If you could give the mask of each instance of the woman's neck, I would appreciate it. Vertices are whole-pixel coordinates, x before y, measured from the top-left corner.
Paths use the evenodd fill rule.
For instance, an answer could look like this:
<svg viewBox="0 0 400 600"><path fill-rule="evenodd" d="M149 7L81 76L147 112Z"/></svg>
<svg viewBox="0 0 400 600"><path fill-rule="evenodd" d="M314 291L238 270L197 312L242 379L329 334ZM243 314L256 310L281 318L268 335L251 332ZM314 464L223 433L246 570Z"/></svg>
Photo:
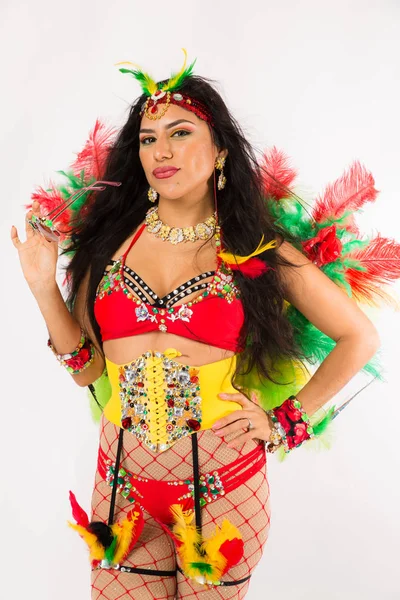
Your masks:
<svg viewBox="0 0 400 600"><path fill-rule="evenodd" d="M214 203L211 195L208 194L201 197L188 199L178 198L173 200L160 197L158 204L158 215L161 221L172 227L187 227L194 226L199 223L204 221L214 213Z"/></svg>

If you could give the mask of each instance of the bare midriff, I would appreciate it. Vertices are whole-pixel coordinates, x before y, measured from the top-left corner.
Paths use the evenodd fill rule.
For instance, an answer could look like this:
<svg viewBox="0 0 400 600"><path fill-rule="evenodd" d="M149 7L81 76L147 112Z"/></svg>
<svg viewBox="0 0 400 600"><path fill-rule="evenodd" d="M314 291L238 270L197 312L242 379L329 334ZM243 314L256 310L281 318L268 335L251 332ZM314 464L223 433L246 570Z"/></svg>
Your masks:
<svg viewBox="0 0 400 600"><path fill-rule="evenodd" d="M173 347L179 349L181 355L177 361L183 364L195 366L200 366L219 361L234 355L234 352L212 346L186 338L172 334L159 332L150 332L145 334L111 340L104 342L103 346L105 355L110 361L116 364L125 364L149 350L163 352L168 348Z"/></svg>

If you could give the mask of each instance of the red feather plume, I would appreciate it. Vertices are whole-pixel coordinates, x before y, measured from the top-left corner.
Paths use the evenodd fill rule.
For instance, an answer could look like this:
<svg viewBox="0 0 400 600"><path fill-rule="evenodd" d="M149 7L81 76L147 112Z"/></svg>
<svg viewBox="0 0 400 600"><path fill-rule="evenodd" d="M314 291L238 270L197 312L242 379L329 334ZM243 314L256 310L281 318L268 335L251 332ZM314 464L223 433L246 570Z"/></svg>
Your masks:
<svg viewBox="0 0 400 600"><path fill-rule="evenodd" d="M379 192L374 188L375 182L371 173L362 165L357 161L355 161L341 177L331 184L327 186L322 196L317 198L314 205L312 215L315 220L319 223L340 219L346 211L354 212L358 210L367 202L371 202L375 200ZM358 234L358 229L355 223L353 214L351 214L345 227L350 231Z"/></svg>
<svg viewBox="0 0 400 600"><path fill-rule="evenodd" d="M400 244L392 239L381 237L379 233L366 247L354 251L346 255L346 259L352 259L358 261L362 266L366 268L366 271L359 271L349 267L346 271L346 278L352 288L354 298L359 301L367 301L374 305L378 305L378 299L382 300L397 307L398 303L388 294L378 287L384 284L389 284L400 278Z"/></svg>
<svg viewBox="0 0 400 600"><path fill-rule="evenodd" d="M287 188L293 185L294 180L297 176L297 171L289 165L289 159L285 153L274 146L270 150L266 150L263 154L262 160L260 162L263 189L266 196L271 196L277 200L281 199L288 196Z"/></svg>
<svg viewBox="0 0 400 600"><path fill-rule="evenodd" d="M59 191L53 183L50 183L50 189L46 190L42 187L39 186L31 195L32 202L26 205L27 210L30 210L34 201L38 202L40 206L40 216L46 216L56 209L61 209L65 204L65 200ZM67 234L69 230L70 216L70 210L66 210L53 220L60 233Z"/></svg>
<svg viewBox="0 0 400 600"><path fill-rule="evenodd" d="M234 263L227 263L230 269L234 271L236 270L241 272L245 276L251 278L256 278L260 276L272 268L266 265L261 259L255 258L251 258L248 260L240 264Z"/></svg>
<svg viewBox="0 0 400 600"><path fill-rule="evenodd" d="M77 524L85 528L87 528L89 524L89 519L87 514L81 506L78 503L75 496L71 490L69 493L69 497L72 509L73 518L74 518Z"/></svg>
<svg viewBox="0 0 400 600"><path fill-rule="evenodd" d="M92 177L97 180L101 180L103 175L108 154L112 144L113 138L116 132L116 128L107 128L98 118L82 151L77 154L77 158L71 166L71 168L76 176L79 176L83 169L85 173L85 181Z"/></svg>
<svg viewBox="0 0 400 600"><path fill-rule="evenodd" d="M133 517L138 513L138 517L135 523L135 526L130 544L124 556L122 557L121 562L123 562L131 553L134 547L142 532L144 525L144 520L143 513L139 505L136 501L134 505L127 515L128 520L132 521Z"/></svg>
<svg viewBox="0 0 400 600"><path fill-rule="evenodd" d="M231 540L225 540L220 547L219 551L224 557L227 561L226 565L222 573L223 576L230 568L238 563L242 559L244 552L244 544L243 539L235 538Z"/></svg>

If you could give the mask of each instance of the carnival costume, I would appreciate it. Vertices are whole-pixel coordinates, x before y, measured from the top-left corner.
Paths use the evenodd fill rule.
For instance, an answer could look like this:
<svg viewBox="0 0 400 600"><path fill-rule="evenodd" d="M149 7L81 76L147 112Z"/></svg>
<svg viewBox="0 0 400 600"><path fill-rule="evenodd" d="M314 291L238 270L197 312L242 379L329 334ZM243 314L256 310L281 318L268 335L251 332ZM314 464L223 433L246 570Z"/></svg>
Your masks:
<svg viewBox="0 0 400 600"><path fill-rule="evenodd" d="M155 207L149 209L145 223L139 227L125 253L119 259L110 261L98 286L94 310L103 341L155 331L167 332L235 352L232 357L198 367L181 364L179 348L147 352L125 364L115 364L106 357L106 371L91 388L94 409L101 408L101 434L91 521L72 493L70 497L76 524L70 524L88 544L93 572L93 588L102 597L123 597L103 594L105 583L99 584L96 573L108 571L109 580L128 592L127 577L134 572L148 578L148 590L155 575L165 582L179 570L189 581L207 586L231 586L246 583L261 556L269 525L269 490L266 475L266 449L282 458L297 446L324 444L327 429L345 405L317 411L309 420L295 396L312 375L297 361L278 360L273 381L260 379L253 371L239 381L243 393L255 392L261 406L271 417L274 429L269 443L251 439L240 450L230 449L209 430L217 420L242 407L235 402L219 400L218 393L236 393L232 380L238 355L242 350L238 340L245 316L234 272L240 270L246 277L258 277L268 271L268 250L276 248L276 240L263 240L250 256L238 256L225 251L216 208L214 219L195 230L170 228L160 221ZM314 203L311 212L292 190L296 174L283 154L274 148L264 154L264 198L273 220L297 239L297 247L333 281L357 301L378 305L378 301L395 302L383 287L400 276L400 245L379 235L371 240L362 237L354 219L356 211L377 197L373 177L357 162ZM77 214L84 217L94 191L122 183L102 181L103 169L115 133L97 121L86 145L67 174L68 185L39 190L31 197L40 203L42 217L32 219L31 226L52 235L68 248L70 226ZM128 263L129 253L146 227L170 243L216 235L217 268L191 278L160 298ZM194 62L186 69L186 61L180 72L159 85L139 69L119 69L136 77L148 97L140 112L151 119L160 119L172 103L191 111L213 127L212 117L208 107L178 91L192 73ZM310 323L296 308L285 302L285 312L294 329L296 343L311 364L321 363L336 343ZM83 335L75 353L57 357L71 373L81 372L93 359L93 348ZM173 541L177 559L176 569L162 568L171 558L171 546L160 556L162 531ZM375 378L384 379L376 356L362 369ZM156 533L140 543L145 523L151 523ZM223 189L226 180L220 160L218 189ZM195 300L185 303L184 298L198 291ZM150 188L149 201L154 201L158 195ZM119 512L119 521L114 521L116 506Z"/></svg>

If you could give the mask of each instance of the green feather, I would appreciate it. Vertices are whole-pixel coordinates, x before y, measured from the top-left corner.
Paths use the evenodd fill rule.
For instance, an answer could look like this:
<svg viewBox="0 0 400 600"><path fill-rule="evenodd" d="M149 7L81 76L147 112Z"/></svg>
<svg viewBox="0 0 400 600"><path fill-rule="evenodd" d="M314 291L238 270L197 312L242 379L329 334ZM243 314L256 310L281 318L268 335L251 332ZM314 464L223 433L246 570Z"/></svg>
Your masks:
<svg viewBox="0 0 400 600"><path fill-rule="evenodd" d="M213 572L213 566L207 563L197 562L192 562L188 564L190 568L197 569L200 573L205 574L209 574L210 576Z"/></svg>
<svg viewBox="0 0 400 600"><path fill-rule="evenodd" d="M122 73L127 73L132 74L137 81L138 81L141 86L143 93L147 95L147 96L151 96L156 90L156 84L149 74L146 73L139 70L133 70L122 68L118 69Z"/></svg>
<svg viewBox="0 0 400 600"><path fill-rule="evenodd" d="M113 540L111 544L108 548L105 549L105 557L108 562L112 564L113 562L115 552L118 540L117 536L114 536Z"/></svg>
<svg viewBox="0 0 400 600"><path fill-rule="evenodd" d="M177 90L184 84L185 80L193 74L193 69L197 59L196 59L181 73L172 74L169 80L161 89L164 90L168 90L172 92Z"/></svg>
<svg viewBox="0 0 400 600"><path fill-rule="evenodd" d="M273 381L267 378L261 378L256 368L253 368L250 372L237 375L235 378L234 384L247 392L247 396L251 397L251 392L255 392L261 406L266 411L281 405L290 395L295 395L304 385L304 378L308 379L310 375L304 366L295 363L290 359L280 357L273 362L269 360L267 366L268 372Z"/></svg>
<svg viewBox="0 0 400 600"><path fill-rule="evenodd" d="M112 390L106 369L105 369L102 375L93 383L91 387L88 387L88 393L92 417L95 422L99 422L102 413L107 403L111 397Z"/></svg>
<svg viewBox="0 0 400 600"><path fill-rule="evenodd" d="M318 423L314 424L312 424L313 430L315 436L320 436L325 431L332 420L334 411L335 411L336 407L334 404L333 406L329 408L328 412L326 414Z"/></svg>

